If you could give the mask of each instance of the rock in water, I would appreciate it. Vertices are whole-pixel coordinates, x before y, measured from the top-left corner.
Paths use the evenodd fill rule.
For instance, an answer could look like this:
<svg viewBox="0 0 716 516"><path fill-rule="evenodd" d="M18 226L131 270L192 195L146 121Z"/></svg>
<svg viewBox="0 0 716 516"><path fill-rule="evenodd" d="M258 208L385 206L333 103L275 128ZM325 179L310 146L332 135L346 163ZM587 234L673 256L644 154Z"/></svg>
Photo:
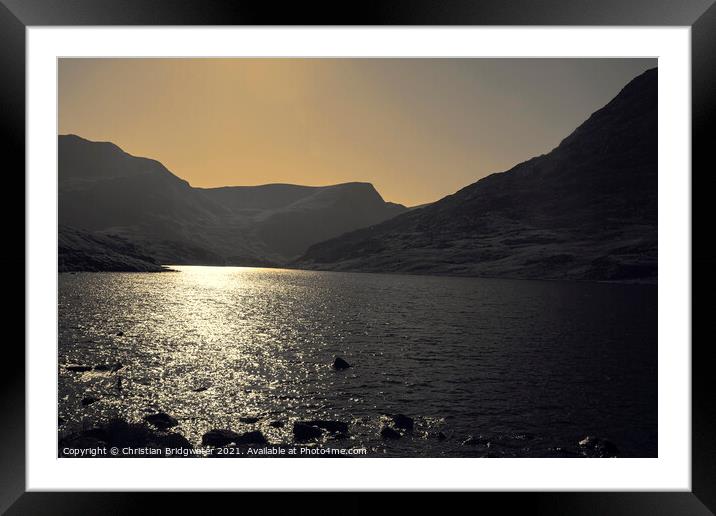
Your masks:
<svg viewBox="0 0 716 516"><path fill-rule="evenodd" d="M105 372L107 371L116 372L123 368L124 366L120 363L116 363L114 364L98 364L94 366L94 370L96 371Z"/></svg>
<svg viewBox="0 0 716 516"><path fill-rule="evenodd" d="M65 369L69 371L78 372L84 372L92 370L91 366L72 364L65 366Z"/></svg>
<svg viewBox="0 0 716 516"><path fill-rule="evenodd" d="M344 370L351 367L351 364L350 364L342 358L338 356L336 356L333 363L333 367L338 370Z"/></svg>
<svg viewBox="0 0 716 516"><path fill-rule="evenodd" d="M598 438L592 436L588 436L583 439L579 441L579 446L583 448L589 449L593 448L598 440Z"/></svg>
<svg viewBox="0 0 716 516"><path fill-rule="evenodd" d="M399 439L402 435L396 430L391 427L386 425L381 428L380 435L381 435L383 439Z"/></svg>
<svg viewBox="0 0 716 516"><path fill-rule="evenodd" d="M304 441L312 439L320 438L322 434L322 430L315 426L308 425L304 423L299 422L295 422L293 426L293 432L294 438L298 441Z"/></svg>
<svg viewBox="0 0 716 516"><path fill-rule="evenodd" d="M252 431L240 435L236 441L236 444L244 444L265 445L269 443L261 431Z"/></svg>
<svg viewBox="0 0 716 516"><path fill-rule="evenodd" d="M237 443L242 436L230 430L222 429L214 429L202 435L202 445L207 446L222 447L232 443Z"/></svg>
<svg viewBox="0 0 716 516"><path fill-rule="evenodd" d="M178 421L174 418L163 412L160 412L155 414L145 416L144 420L156 427L163 430L177 425Z"/></svg>
<svg viewBox="0 0 716 516"><path fill-rule="evenodd" d="M121 448L129 446L135 448L146 448L160 453L143 452L131 456L144 457L151 457L174 456L166 453L166 448L179 448L192 449L193 447L187 439L177 433L160 433L153 431L145 425L130 423L120 420L113 420L98 427L71 434L60 438L58 445L59 456L67 456L63 450L67 448L82 448L108 446Z"/></svg>
<svg viewBox="0 0 716 516"><path fill-rule="evenodd" d="M397 414L390 416L393 422L395 427L406 430L412 431L414 427L414 420L411 418L403 414Z"/></svg>
<svg viewBox="0 0 716 516"><path fill-rule="evenodd" d="M620 453L617 447L610 441L592 436L588 436L579 442L579 447L588 452L589 455L601 458L607 458L618 457Z"/></svg>

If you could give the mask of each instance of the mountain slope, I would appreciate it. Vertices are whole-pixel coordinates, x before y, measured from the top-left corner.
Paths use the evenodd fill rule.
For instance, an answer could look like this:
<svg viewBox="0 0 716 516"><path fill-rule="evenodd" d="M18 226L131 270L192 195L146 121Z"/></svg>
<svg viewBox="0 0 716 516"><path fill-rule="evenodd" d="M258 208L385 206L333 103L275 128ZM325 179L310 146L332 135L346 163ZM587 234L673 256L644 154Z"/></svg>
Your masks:
<svg viewBox="0 0 716 516"><path fill-rule="evenodd" d="M154 160L131 156L112 143L88 141L72 134L58 137L59 169L59 219L61 228L71 228L100 235L109 234L116 235L136 244L160 263L181 264L278 265L303 253L310 245L355 229L382 221L406 210L402 206L384 202L372 185L357 183L324 187L306 187L291 185L273 185L208 189L194 188Z"/></svg>
<svg viewBox="0 0 716 516"><path fill-rule="evenodd" d="M119 237L98 235L67 227L60 227L58 247L58 270L62 272L83 271L111 271L134 272L160 272L166 269L131 243Z"/></svg>
<svg viewBox="0 0 716 516"><path fill-rule="evenodd" d="M157 161L129 155L112 143L92 142L73 135L59 137L58 144L59 196L59 225L91 232L116 234L138 245L161 263L192 263L223 264L225 259L223 253L231 251L247 260L259 260L256 250L246 242L239 227L224 223L229 211L195 191L187 182L175 176Z"/></svg>
<svg viewBox="0 0 716 516"><path fill-rule="evenodd" d="M652 69L631 81L613 100L593 115L549 153L524 162L506 172L494 174L428 206L410 211L383 223L312 246L294 265L314 269L444 274L523 278L656 281L657 270L657 69Z"/></svg>
<svg viewBox="0 0 716 516"><path fill-rule="evenodd" d="M251 187L228 187L204 190L207 196L233 212L237 216L249 217L252 222L253 238L266 244L268 248L284 257L298 257L311 245L356 229L381 222L406 211L404 206L384 201L371 183L346 183L324 187L316 187L280 184L274 184Z"/></svg>

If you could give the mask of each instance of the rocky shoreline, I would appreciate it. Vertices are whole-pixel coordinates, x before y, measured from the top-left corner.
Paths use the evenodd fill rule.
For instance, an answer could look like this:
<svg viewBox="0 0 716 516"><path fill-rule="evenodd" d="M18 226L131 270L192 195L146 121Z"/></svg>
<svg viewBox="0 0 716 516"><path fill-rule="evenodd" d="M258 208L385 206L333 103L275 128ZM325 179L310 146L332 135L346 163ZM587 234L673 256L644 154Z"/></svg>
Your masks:
<svg viewBox="0 0 716 516"><path fill-rule="evenodd" d="M431 424L423 417L398 413L376 414L368 421L315 418L279 417L262 414L249 414L238 417L236 426L211 428L201 434L200 441L194 442L177 430L182 428L182 416L161 411L149 411L139 420L130 421L118 416L95 420L87 419L85 408L102 401L101 397L85 392L78 395L83 417L81 424L71 423L60 417L58 421L58 456L78 458L111 457L123 458L138 457L215 457L219 458L284 457L391 457L399 447L402 456L422 455L420 451L429 442L432 448L444 451L437 456L482 457L574 457L607 458L624 456L614 442L588 434L558 447L542 437L526 433L487 433L461 434L448 426ZM64 369L73 374L86 374L117 377L116 391L121 393L123 364L119 362L94 364L65 364ZM339 375L353 366L337 355L330 365ZM202 386L191 390L198 393L206 391L210 386ZM120 331L115 334L120 337L125 335Z"/></svg>
<svg viewBox="0 0 716 516"><path fill-rule="evenodd" d="M350 423L331 420L293 421L292 426L293 443L271 442L261 430L238 432L227 429L212 429L204 434L200 444L195 445L172 429L178 422L166 413L158 413L147 417L142 422L130 422L120 419L113 419L87 429L66 434L61 431L58 442L58 456L80 458L111 457L123 458L132 457L265 457L386 456L355 445L351 438ZM526 434L458 436L443 432L416 432L411 427L414 418L398 414L380 416L384 422L379 433L386 445L402 439L428 439L444 442L458 442L464 449L464 456L487 458L520 456L519 449L536 440L536 436ZM551 447L531 452L529 457L560 458L615 458L623 456L616 445L609 440L593 436L586 436L579 441L562 447ZM516 453L505 453L504 448L513 449Z"/></svg>

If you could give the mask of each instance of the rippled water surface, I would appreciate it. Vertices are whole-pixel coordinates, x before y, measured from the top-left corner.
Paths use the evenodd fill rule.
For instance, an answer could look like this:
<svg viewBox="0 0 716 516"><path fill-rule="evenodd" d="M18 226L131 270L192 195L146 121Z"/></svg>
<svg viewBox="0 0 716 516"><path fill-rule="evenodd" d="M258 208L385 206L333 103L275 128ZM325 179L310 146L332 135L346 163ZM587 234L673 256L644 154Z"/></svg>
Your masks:
<svg viewBox="0 0 716 516"><path fill-rule="evenodd" d="M370 456L578 456L577 441L589 434L612 440L624 456L657 456L657 288L648 286L341 273L267 269L180 266L176 273L80 273L59 275L59 414L63 421L60 436L114 417L140 422L145 415L163 410L180 421L175 430L197 446L208 429L261 430L271 443L292 443L291 423L295 420L324 418L345 421L351 425L348 438L325 437L322 444L337 447L366 447ZM415 418L416 429L400 439L385 441L379 436L383 414L403 413ZM67 364L117 364L124 365L119 371L69 371ZM337 354L355 366L343 372L329 367ZM469 435L486 437L490 447L461 444ZM90 396L100 400L84 407L81 399ZM268 426L271 421L285 421L284 429ZM257 423L243 423L239 418L257 416ZM442 430L445 440L433 437Z"/></svg>

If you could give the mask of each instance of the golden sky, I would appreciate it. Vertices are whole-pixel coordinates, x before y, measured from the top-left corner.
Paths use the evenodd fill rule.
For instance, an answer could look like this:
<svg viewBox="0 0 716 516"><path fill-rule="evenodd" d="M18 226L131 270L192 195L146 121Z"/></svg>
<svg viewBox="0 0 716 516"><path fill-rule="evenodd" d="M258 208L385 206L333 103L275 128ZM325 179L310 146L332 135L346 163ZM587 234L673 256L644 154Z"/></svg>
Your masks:
<svg viewBox="0 0 716 516"><path fill-rule="evenodd" d="M435 201L493 172L503 171L522 161L551 150L594 111L610 101L631 78L656 65L656 59L150 59L71 59L59 60L59 134L75 134L91 140L112 141L130 154L157 159L176 175L199 187L277 183L324 185L355 181L371 182L386 200L411 205Z"/></svg>

